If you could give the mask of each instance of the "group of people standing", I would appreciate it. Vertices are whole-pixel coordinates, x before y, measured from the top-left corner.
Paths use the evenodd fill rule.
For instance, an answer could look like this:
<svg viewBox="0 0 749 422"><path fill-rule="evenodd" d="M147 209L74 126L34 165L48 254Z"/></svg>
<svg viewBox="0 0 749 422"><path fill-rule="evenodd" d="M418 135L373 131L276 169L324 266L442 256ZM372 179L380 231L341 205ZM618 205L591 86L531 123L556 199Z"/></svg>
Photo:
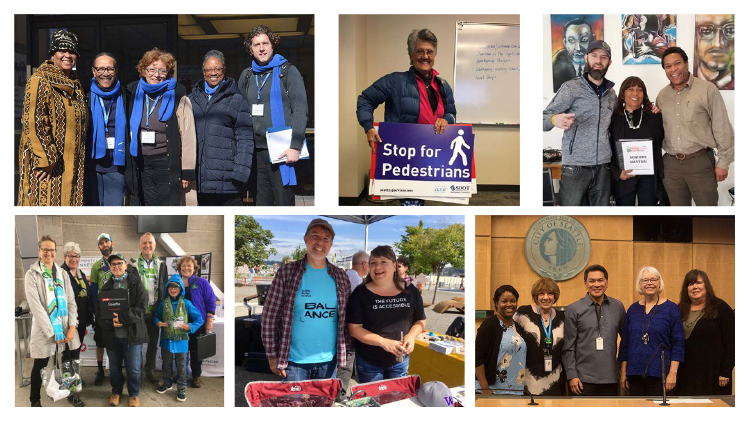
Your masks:
<svg viewBox="0 0 749 422"><path fill-rule="evenodd" d="M531 291L533 304L518 307L519 294L512 285L503 285L496 289L493 299L496 315L487 318L478 329L476 339L476 370L477 390L498 394L616 396L622 391L634 396L660 396L663 390L662 377L667 391L680 395L730 395L732 390L732 373L735 361L735 317L733 308L716 296L707 274L695 268L685 275L678 304L663 297L664 279L656 268L648 266L639 269L634 286L641 297L626 310L621 302L605 294L608 287L608 272L602 265L591 265L583 272L587 295L559 311L553 306L560 297L560 287L551 278L542 278L533 285Z"/></svg>
<svg viewBox="0 0 749 422"><path fill-rule="evenodd" d="M696 205L718 205L717 183L727 179L729 166L734 160L734 135L725 104L719 90L713 83L697 78L690 73L688 55L679 47L670 47L662 53L661 64L670 83L659 92L655 105L651 102L644 82L636 76L626 78L616 95L613 82L605 78L612 59L610 46L603 39L589 42L585 56L585 72L561 85L555 96L543 112L543 130L548 131L556 127L564 130L562 141L562 165L558 201L562 206L597 205L610 205L612 192L616 205L661 205L690 206L693 200ZM620 167L618 142L624 140L652 140L653 175L632 175L631 171Z"/></svg>
<svg viewBox="0 0 749 422"><path fill-rule="evenodd" d="M414 349L416 337L425 329L426 319L420 291L398 274L396 256L391 246L378 246L368 254L362 251L354 255L352 269L348 273L326 260L335 236L334 228L325 220L317 218L309 223L304 237L307 253L304 258L280 267L272 283L263 309L262 338L271 371L287 381L334 378L340 369L351 370L354 353L349 348L353 336L358 382L363 383L408 375L409 355Z"/></svg>
<svg viewBox="0 0 749 422"><path fill-rule="evenodd" d="M139 243L141 254L129 264L122 254L113 253L114 243L110 234L101 233L96 241L103 257L92 265L89 279L80 268L81 249L77 243L67 242L63 248L65 262L61 267L55 261L57 244L52 237L45 235L39 241L39 258L25 274L25 291L32 317L30 354L34 361L31 377L30 399L32 407L41 407L42 369L46 367L50 357L61 351L64 359L79 360L81 347L89 325L93 327L98 369L93 384L101 387L105 378L103 358L105 350L109 361L111 392L108 405L118 406L123 393L124 379L121 369L125 366L130 407L138 407L142 371L150 382L160 385L156 391L163 394L176 383L178 401L185 401L189 362L193 388L199 388L202 362L197 357L195 343L198 336L212 330L216 299L209 281L196 276L197 261L189 255L181 256L177 262L178 273L168 277L166 263L154 255L156 244L155 237L150 233L143 234ZM101 298L106 290L127 289L127 310L110 315L104 311ZM157 351L160 347L163 365L161 379L157 379L154 371ZM79 394L74 392L67 399L77 408L85 405ZM142 344L147 344L145 364L142 358Z"/></svg>
<svg viewBox="0 0 749 422"><path fill-rule="evenodd" d="M171 53L154 48L144 54L137 66L140 79L126 85L117 78L118 66L113 54L103 51L95 57L92 69L94 75L86 92L74 69L79 57L77 35L64 29L54 33L49 51L50 59L44 62L30 78L25 89L19 161L21 180L18 193L18 205L242 205L244 192L249 188L251 168L256 162L257 205L294 205L295 163L303 146L308 114L306 92L300 72L275 50L281 40L266 25L253 28L243 43L254 61L237 80L227 76L223 52L212 50L205 54L202 67L203 77L189 92L175 78L176 59ZM267 133L289 127L291 131L291 145L277 158L268 155Z"/></svg>

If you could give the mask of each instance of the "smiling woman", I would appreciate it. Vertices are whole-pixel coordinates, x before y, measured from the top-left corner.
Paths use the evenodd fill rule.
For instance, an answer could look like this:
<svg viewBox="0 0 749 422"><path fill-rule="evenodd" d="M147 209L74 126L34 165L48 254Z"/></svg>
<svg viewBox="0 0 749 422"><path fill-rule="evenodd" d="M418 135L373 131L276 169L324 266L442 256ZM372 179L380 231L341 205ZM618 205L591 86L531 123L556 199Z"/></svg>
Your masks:
<svg viewBox="0 0 749 422"><path fill-rule="evenodd" d="M21 178L18 193L18 205L45 206L56 206L83 205L83 194L85 146L84 141L88 124L88 116L85 94L74 68L78 59L78 39L74 33L61 29L53 34L48 54L50 59L42 63L26 84L23 107L22 130L18 158Z"/></svg>

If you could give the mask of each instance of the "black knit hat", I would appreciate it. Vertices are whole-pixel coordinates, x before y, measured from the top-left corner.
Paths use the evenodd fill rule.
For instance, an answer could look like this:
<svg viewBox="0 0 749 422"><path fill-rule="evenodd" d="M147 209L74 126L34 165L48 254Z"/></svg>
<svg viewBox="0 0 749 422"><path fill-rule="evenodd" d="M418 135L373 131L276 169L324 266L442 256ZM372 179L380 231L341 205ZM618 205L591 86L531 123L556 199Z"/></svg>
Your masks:
<svg viewBox="0 0 749 422"><path fill-rule="evenodd" d="M52 39L50 47L48 54L51 56L56 52L60 50L66 50L79 56L78 49L78 40L77 36L73 33L63 29L56 32L52 34Z"/></svg>

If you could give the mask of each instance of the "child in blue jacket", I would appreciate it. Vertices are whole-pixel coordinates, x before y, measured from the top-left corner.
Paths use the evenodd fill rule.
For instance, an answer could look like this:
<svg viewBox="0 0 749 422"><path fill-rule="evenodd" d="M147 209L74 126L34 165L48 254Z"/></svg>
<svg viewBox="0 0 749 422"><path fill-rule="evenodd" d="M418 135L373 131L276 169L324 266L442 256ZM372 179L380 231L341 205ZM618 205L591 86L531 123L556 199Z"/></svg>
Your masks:
<svg viewBox="0 0 749 422"><path fill-rule="evenodd" d="M186 401L188 343L189 339L188 333L194 333L204 322L201 314L191 301L184 298L184 289L181 277L177 274L173 274L169 279L165 288L166 292L164 300L156 306L153 319L155 325L161 328L161 339L160 343L163 365L162 364L163 383L156 391L161 394L172 388L172 361L176 361L178 377L177 381L178 393L176 398L180 401Z"/></svg>

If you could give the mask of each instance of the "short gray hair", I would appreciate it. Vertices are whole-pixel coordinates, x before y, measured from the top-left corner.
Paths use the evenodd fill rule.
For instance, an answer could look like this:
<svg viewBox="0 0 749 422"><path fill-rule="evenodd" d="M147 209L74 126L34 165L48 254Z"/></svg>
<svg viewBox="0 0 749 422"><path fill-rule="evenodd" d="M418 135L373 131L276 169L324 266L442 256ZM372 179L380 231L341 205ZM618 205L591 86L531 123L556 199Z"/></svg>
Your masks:
<svg viewBox="0 0 749 422"><path fill-rule="evenodd" d="M665 282L660 272L656 268L649 266L644 266L639 269L635 282L635 287L638 294L643 295L644 293L642 287L641 282L643 275L646 271L659 278L658 289L658 294L661 294L665 288Z"/></svg>
<svg viewBox="0 0 749 422"><path fill-rule="evenodd" d="M435 54L436 56L438 45L438 41L436 36L429 29L423 28L425 29L418 30L414 29L409 35L407 40L407 44L409 57L412 55L415 50L417 41L422 40L428 42L432 44L435 50Z"/></svg>
<svg viewBox="0 0 749 422"><path fill-rule="evenodd" d="M223 67L225 67L225 57L223 53L221 51L217 50L211 50L205 54L202 65L204 67L208 59L213 57L219 59L221 62Z"/></svg>
<svg viewBox="0 0 749 422"><path fill-rule="evenodd" d="M70 251L74 252L78 255L80 256L81 254L81 250L78 243L76 243L71 241L64 244L63 249L63 256L67 256Z"/></svg>
<svg viewBox="0 0 749 422"><path fill-rule="evenodd" d="M359 251L352 255L352 266L369 260L369 255L364 251Z"/></svg>

